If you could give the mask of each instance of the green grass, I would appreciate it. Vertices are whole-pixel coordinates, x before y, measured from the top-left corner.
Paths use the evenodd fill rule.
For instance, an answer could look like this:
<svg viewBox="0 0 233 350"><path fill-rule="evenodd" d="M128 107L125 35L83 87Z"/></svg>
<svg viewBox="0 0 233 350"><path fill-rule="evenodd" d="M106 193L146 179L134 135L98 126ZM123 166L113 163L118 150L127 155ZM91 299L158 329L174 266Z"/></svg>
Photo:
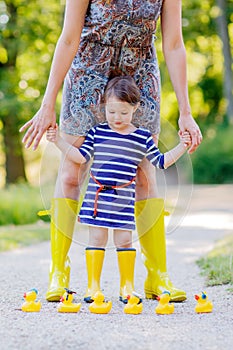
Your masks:
<svg viewBox="0 0 233 350"><path fill-rule="evenodd" d="M16 185L10 185L3 189L0 189L0 199L1 197L0 206L0 226L7 225L23 225L27 224L36 223L38 220L37 211L45 209L42 202L40 188L38 187L33 187L27 184L18 184Z"/></svg>
<svg viewBox="0 0 233 350"><path fill-rule="evenodd" d="M198 260L197 263L202 270L201 274L206 277L206 282L208 286L212 286L219 285L228 284L231 286L233 286L233 234L231 234L218 242L213 250L204 258ZM233 294L233 287L230 286L230 290Z"/></svg>
<svg viewBox="0 0 233 350"><path fill-rule="evenodd" d="M42 222L38 222L37 224L31 225L13 226L15 225L4 226L0 227L0 252L4 251L11 250L38 243L50 239L49 224Z"/></svg>

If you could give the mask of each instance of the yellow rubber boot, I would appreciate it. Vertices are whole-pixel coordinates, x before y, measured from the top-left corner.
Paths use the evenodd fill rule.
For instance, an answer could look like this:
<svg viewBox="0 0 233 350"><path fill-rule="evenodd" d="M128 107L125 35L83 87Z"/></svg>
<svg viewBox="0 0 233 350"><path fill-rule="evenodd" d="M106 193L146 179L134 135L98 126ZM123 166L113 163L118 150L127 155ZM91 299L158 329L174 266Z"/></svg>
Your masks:
<svg viewBox="0 0 233 350"><path fill-rule="evenodd" d="M91 247L87 247L86 250L86 263L88 280L88 284L85 296L84 297L84 301L88 303L92 303L94 294L98 291L102 291L100 289L100 281L102 269L105 253L105 249L103 248Z"/></svg>
<svg viewBox="0 0 233 350"><path fill-rule="evenodd" d="M127 304L128 301L127 296L132 294L134 291L134 272L136 253L136 249L132 248L117 248L118 263L120 278L120 293L119 300L126 304Z"/></svg>
<svg viewBox="0 0 233 350"><path fill-rule="evenodd" d="M178 302L186 300L186 295L185 291L175 288L169 278L167 273L166 258L166 241L165 234L164 215L166 214L164 210L164 200L160 198L154 198L135 202L135 208L136 224L139 237L144 264L148 272L144 287L145 293L145 297L148 299L154 299L165 290L169 291L171 296L171 301L176 301Z"/></svg>
<svg viewBox="0 0 233 350"><path fill-rule="evenodd" d="M70 261L68 254L72 240L74 228L77 216L78 206L78 202L74 200L66 198L54 198L52 200L50 212L51 216L51 222L50 226L51 234L51 262L49 280L49 286L47 291L46 296L47 301L59 301L61 296L64 292L64 288L69 288L70 268Z"/></svg>

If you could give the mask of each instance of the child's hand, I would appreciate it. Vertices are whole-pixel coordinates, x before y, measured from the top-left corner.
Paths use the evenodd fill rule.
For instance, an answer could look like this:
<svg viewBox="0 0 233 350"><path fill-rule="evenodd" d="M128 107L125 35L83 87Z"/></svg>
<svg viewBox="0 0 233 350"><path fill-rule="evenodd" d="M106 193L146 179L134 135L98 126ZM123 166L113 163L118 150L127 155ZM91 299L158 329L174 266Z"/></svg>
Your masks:
<svg viewBox="0 0 233 350"><path fill-rule="evenodd" d="M180 143L184 145L187 148L191 146L191 136L189 132L187 131L183 132L183 133L180 131L179 131Z"/></svg>
<svg viewBox="0 0 233 350"><path fill-rule="evenodd" d="M56 142L58 139L58 126L57 123L55 128L53 128L51 127L47 129L46 135L46 139L51 142Z"/></svg>

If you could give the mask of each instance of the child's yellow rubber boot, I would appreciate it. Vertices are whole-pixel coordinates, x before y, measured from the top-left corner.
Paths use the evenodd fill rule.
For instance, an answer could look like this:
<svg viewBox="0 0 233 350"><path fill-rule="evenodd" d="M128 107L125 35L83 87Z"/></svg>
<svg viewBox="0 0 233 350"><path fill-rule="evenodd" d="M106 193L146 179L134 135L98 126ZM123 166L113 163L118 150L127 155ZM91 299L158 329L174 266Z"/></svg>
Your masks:
<svg viewBox="0 0 233 350"><path fill-rule="evenodd" d="M166 258L166 241L165 234L164 215L166 215L164 208L164 200L160 198L154 198L135 202L135 208L136 224L141 247L141 250L145 267L147 268L148 274L144 285L145 295L147 299L154 299L166 290L170 292L171 300L172 301L180 302L186 300L186 295L185 291L175 288L169 278L167 273Z"/></svg>
<svg viewBox="0 0 233 350"><path fill-rule="evenodd" d="M101 291L100 288L100 281L102 269L105 253L105 249L103 248L91 247L87 247L86 250L86 263L88 280L88 284L85 296L84 297L84 301L88 303L92 303L94 299L93 298L93 297L97 291Z"/></svg>
<svg viewBox="0 0 233 350"><path fill-rule="evenodd" d="M127 304L128 300L128 296L132 295L134 291L134 272L136 253L136 249L134 248L117 248L118 263L120 278L120 293L119 300L121 301L125 304Z"/></svg>
<svg viewBox="0 0 233 350"><path fill-rule="evenodd" d="M78 202L74 200L66 198L54 198L52 200L50 213L51 215L51 222L50 226L51 234L51 262L49 280L49 285L48 289L46 293L46 297L47 301L60 301L60 297L64 294L64 288L69 288L70 270L70 261L68 254L72 240L74 228L77 216L78 206Z"/></svg>

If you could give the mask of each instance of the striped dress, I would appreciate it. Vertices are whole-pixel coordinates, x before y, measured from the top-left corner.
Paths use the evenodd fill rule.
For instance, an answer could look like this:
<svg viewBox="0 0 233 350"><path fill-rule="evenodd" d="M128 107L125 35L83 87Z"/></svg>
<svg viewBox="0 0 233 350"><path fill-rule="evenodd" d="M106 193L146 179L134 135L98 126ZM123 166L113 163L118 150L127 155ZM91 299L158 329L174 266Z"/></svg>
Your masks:
<svg viewBox="0 0 233 350"><path fill-rule="evenodd" d="M81 154L89 161L93 156L93 162L91 168L91 175L83 203L79 215L79 222L90 225L118 229L131 230L135 229L134 209L135 195L135 180L137 169L139 164L145 156L154 166L164 169L164 156L155 145L149 131L142 128L138 128L132 133L125 135L120 134L112 130L107 123L102 123L92 128L89 132L83 144L80 149ZM98 191L98 197L95 196ZM96 213L94 210L96 206Z"/></svg>

